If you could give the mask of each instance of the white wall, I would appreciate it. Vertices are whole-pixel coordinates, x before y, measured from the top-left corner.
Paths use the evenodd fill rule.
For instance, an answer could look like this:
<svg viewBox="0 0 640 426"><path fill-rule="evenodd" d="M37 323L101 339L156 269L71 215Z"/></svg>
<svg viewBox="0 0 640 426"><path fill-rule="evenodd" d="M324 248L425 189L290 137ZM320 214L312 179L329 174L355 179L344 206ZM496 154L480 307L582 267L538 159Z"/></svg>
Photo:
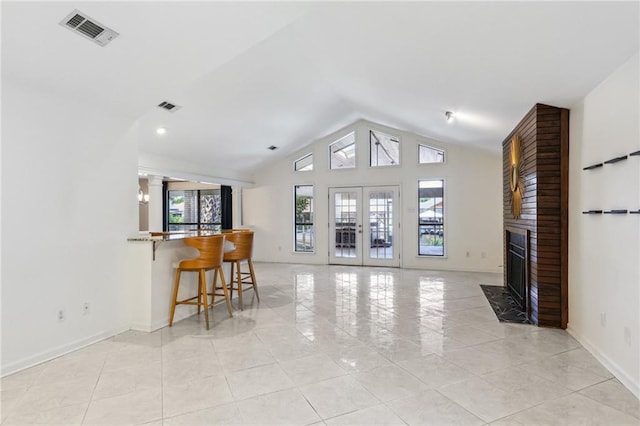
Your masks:
<svg viewBox="0 0 640 426"><path fill-rule="evenodd" d="M640 149L639 58L637 54L571 108L570 123L569 259L569 331L630 389L640 397L640 346L639 339L640 317L640 215L582 215L580 211L592 209L623 209L636 210L640 208L640 157L632 157L625 161L590 171L582 171L583 167L635 151ZM607 317L601 322L602 313Z"/></svg>
<svg viewBox="0 0 640 426"><path fill-rule="evenodd" d="M3 78L2 85L2 341L2 375L17 370L129 328L126 301L126 237L138 232L137 189L137 137L133 120L111 114L91 104L76 102L63 95L58 96L18 85ZM90 302L90 315L82 315L82 302ZM57 321L58 309L65 309L66 320Z"/></svg>
<svg viewBox="0 0 640 426"><path fill-rule="evenodd" d="M442 143L365 121L359 121L353 125L326 137L299 151L269 168L256 174L254 178L255 187L243 189L243 206L244 224L252 226L256 232L254 257L261 261L324 264L328 262L328 187L367 185L399 185L401 189L402 266L408 268L502 272L502 154ZM418 200L417 193L418 179L445 178L446 258L417 257L417 222ZM314 254L293 252L293 185L314 184L316 239L316 250ZM368 167L368 133L371 128L401 137L401 167ZM328 144L349 133L352 129L356 130L357 168L348 170L328 170ZM417 146L418 142L446 149L446 164L417 165ZM314 153L314 170L309 172L294 172L292 162L309 152Z"/></svg>

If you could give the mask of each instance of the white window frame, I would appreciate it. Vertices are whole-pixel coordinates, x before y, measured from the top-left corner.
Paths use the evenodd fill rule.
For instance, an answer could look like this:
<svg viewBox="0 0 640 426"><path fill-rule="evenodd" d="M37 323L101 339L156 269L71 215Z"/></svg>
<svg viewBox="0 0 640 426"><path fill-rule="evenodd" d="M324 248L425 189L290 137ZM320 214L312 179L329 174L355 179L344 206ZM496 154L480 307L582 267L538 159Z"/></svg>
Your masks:
<svg viewBox="0 0 640 426"><path fill-rule="evenodd" d="M402 162L402 156L401 137L396 135L391 134L382 130L371 128L370 127L368 135L369 137L367 142L369 150L369 167L372 168L398 167L400 167ZM382 165L372 165L372 151L371 140L373 132L381 133L397 140L398 148L398 158L396 164Z"/></svg>
<svg viewBox="0 0 640 426"><path fill-rule="evenodd" d="M420 166L427 166L442 165L447 163L448 154L446 149L442 147L432 144L424 142L418 141L417 146L417 164ZM421 146L439 151L442 151L443 155L443 162L432 162L426 163L420 162L420 148Z"/></svg>
<svg viewBox="0 0 640 426"><path fill-rule="evenodd" d="M316 251L316 238L315 215L315 207L314 203L315 197L315 184L295 184L293 187L293 249L294 253L314 254ZM311 187L311 197L312 201L311 208L311 223L298 222L296 207L297 209L297 189L300 187ZM311 226L311 250L298 250L297 239L297 226Z"/></svg>
<svg viewBox="0 0 640 426"><path fill-rule="evenodd" d="M357 168L357 133L355 129L346 133L342 136L337 138L332 142L328 144L328 166L329 170L333 171L338 170L351 170ZM337 143L353 133L353 137L354 165L351 167L333 167L332 160L332 151L331 147Z"/></svg>
<svg viewBox="0 0 640 426"><path fill-rule="evenodd" d="M447 180L443 177L425 177L423 178L419 178L417 184L417 206L416 210L417 214L417 234L418 238L417 245L417 255L419 258L442 259L447 258L447 213L448 209L446 204L447 202ZM442 243L443 247L441 255L421 254L420 251L420 239L422 236L420 229L420 181L442 181L442 217L441 215L442 223Z"/></svg>
<svg viewBox="0 0 640 426"><path fill-rule="evenodd" d="M294 171L299 172L308 172L313 171L314 167L313 156L313 152L311 152L307 154L295 160L294 159L293 165ZM298 169L297 167L297 163L307 158L311 156L311 160L310 164L311 168L309 169Z"/></svg>

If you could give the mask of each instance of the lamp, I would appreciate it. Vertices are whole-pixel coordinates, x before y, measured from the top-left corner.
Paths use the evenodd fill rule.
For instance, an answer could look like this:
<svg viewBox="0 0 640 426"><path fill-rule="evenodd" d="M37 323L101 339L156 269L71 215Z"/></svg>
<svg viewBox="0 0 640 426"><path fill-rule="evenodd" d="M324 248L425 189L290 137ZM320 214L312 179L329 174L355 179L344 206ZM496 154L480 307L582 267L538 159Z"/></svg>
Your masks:
<svg viewBox="0 0 640 426"><path fill-rule="evenodd" d="M450 111L446 111L445 114L447 122L451 122L453 119L455 115L454 113Z"/></svg>

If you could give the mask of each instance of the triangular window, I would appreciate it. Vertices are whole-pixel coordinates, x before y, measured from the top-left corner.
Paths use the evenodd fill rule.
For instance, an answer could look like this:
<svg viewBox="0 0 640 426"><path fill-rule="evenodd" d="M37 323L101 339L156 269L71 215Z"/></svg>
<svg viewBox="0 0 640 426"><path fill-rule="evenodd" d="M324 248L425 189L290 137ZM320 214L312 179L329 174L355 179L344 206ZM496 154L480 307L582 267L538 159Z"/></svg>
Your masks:
<svg viewBox="0 0 640 426"><path fill-rule="evenodd" d="M355 136L355 132L352 132L329 145L330 159L330 169L336 169L355 168L356 164Z"/></svg>

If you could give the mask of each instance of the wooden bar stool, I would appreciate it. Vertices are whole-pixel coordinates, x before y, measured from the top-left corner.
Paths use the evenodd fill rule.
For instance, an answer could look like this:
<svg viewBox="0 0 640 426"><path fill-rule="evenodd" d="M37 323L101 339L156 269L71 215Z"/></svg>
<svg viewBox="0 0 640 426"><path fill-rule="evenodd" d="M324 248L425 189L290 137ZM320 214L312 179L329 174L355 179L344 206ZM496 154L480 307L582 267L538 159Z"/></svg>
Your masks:
<svg viewBox="0 0 640 426"><path fill-rule="evenodd" d="M243 310L243 287L253 287L258 303L260 300L252 260L252 253L254 232L250 230L243 230L224 234L226 238L235 245L235 250L224 253L223 260L225 262L231 263L231 275L229 283L231 296L232 298L234 289L238 290L239 309ZM248 266L248 271L242 271L241 266L242 262L246 262Z"/></svg>
<svg viewBox="0 0 640 426"><path fill-rule="evenodd" d="M209 329L208 300L208 295L212 295L212 300L211 305L213 305L215 295L222 295L225 297L229 316L232 316L232 310L228 291L222 267L223 255L223 251L225 236L221 235L213 235L215 236L193 237L185 238L184 243L199 250L199 257L190 259L183 260L174 264L176 271L175 275L169 325L172 325L177 304L197 305L199 315L201 306L204 308L207 331ZM181 275L182 271L195 272L199 272L198 285L198 295L182 300L178 301L178 294ZM214 270L213 288L212 293L208 293L205 272L209 270ZM219 275L223 284L220 288L224 291L222 294L216 293L217 279Z"/></svg>

